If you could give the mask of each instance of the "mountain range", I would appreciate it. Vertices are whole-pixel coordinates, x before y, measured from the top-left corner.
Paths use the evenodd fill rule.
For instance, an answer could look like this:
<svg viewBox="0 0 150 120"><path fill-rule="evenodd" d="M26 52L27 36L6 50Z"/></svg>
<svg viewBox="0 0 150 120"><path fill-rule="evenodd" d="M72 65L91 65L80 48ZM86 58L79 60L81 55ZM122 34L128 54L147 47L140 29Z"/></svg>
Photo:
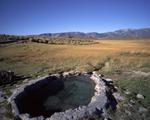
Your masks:
<svg viewBox="0 0 150 120"><path fill-rule="evenodd" d="M142 39L140 38L149 39L150 37L150 28L144 28L140 29L122 29L111 32L102 33L94 32L87 33L81 32L70 32L54 33L44 33L37 36L46 37L56 37L54 38L60 37L79 38L92 38L96 39L94 38L99 39Z"/></svg>

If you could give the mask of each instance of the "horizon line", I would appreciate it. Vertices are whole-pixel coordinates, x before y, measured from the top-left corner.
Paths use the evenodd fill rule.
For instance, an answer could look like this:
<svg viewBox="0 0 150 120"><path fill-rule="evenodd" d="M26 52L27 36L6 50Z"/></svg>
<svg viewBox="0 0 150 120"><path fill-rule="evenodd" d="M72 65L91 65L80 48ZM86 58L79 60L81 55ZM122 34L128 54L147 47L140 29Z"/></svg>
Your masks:
<svg viewBox="0 0 150 120"><path fill-rule="evenodd" d="M104 33L113 32L121 30L135 30L146 29L150 29L150 27L141 27L139 28L124 28L113 30L108 31L104 32L99 32L93 31L89 32L77 31L69 31L55 32L47 32L39 33L35 34L37 33L33 34L35 33L31 34L14 34L4 33L0 33L0 35L10 35L23 36L37 35L46 34L51 34L64 33L76 33L74 32L78 33L82 33L86 34L91 33L96 33L100 34Z"/></svg>

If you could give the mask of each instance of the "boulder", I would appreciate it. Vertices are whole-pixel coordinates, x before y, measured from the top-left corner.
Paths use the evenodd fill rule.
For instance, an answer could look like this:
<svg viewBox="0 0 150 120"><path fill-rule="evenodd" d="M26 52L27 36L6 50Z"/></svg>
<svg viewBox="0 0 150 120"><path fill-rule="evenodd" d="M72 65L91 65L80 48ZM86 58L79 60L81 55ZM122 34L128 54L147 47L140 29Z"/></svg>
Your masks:
<svg viewBox="0 0 150 120"><path fill-rule="evenodd" d="M135 96L139 99L144 99L144 96L140 94L138 94Z"/></svg>
<svg viewBox="0 0 150 120"><path fill-rule="evenodd" d="M14 78L14 72L10 71L0 71L0 85L12 83L10 82L13 82Z"/></svg>

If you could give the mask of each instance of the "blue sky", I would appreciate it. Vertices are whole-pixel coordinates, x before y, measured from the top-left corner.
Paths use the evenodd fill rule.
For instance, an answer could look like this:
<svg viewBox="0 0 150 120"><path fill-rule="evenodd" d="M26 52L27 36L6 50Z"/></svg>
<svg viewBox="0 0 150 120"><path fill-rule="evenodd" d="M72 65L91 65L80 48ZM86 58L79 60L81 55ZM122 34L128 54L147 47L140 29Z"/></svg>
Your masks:
<svg viewBox="0 0 150 120"><path fill-rule="evenodd" d="M51 32L68 32L72 31L89 32L104 32L111 31L124 28L141 28L150 27L150 0L0 0L0 34L35 34Z"/></svg>

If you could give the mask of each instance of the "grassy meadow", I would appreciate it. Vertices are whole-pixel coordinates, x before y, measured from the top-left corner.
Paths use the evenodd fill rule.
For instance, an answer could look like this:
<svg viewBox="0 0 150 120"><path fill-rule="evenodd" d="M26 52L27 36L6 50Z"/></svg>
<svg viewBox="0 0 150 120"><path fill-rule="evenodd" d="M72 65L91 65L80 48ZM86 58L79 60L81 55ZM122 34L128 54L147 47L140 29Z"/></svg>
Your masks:
<svg viewBox="0 0 150 120"><path fill-rule="evenodd" d="M95 68L104 67L104 66L109 68L109 70L104 70L108 72L113 72L112 69L119 70L129 68L136 69L138 66L138 69L142 69L145 71L149 65L150 54L149 49L150 51L150 41L139 41L131 40L133 41L127 40L129 41L113 40L100 40L97 44L85 45L57 45L37 43L27 42L29 43L19 43L1 44L0 47L0 69L7 70L11 70L18 74L27 75L32 75L30 76L51 73L59 72L60 71L67 71L71 69L76 69L80 70L89 71Z"/></svg>
<svg viewBox="0 0 150 120"><path fill-rule="evenodd" d="M0 44L0 70L13 70L16 74L21 75L28 76L34 78L38 76L42 76L47 74L60 72L65 71L73 70L78 69L76 70L91 72L89 71L98 70L102 74L108 77L113 79L120 92L124 95L124 91L128 90L132 93L129 95L125 95L127 99L124 103L119 104L122 108L117 114L113 113L114 119L119 120L120 115L124 115L122 119L125 120L146 120L150 119L149 113L150 109L149 105L150 103L150 97L149 93L150 89L150 40L100 40L95 42L98 44L78 45L59 45L36 43L32 42L22 43L18 43ZM142 105L148 109L148 113L143 115L138 114L138 107ZM135 96L138 92L144 95L145 99L141 101L136 100ZM124 104L128 104L131 99L135 100L136 104L131 107L124 107ZM132 116L125 113L125 110L129 110L132 114Z"/></svg>

